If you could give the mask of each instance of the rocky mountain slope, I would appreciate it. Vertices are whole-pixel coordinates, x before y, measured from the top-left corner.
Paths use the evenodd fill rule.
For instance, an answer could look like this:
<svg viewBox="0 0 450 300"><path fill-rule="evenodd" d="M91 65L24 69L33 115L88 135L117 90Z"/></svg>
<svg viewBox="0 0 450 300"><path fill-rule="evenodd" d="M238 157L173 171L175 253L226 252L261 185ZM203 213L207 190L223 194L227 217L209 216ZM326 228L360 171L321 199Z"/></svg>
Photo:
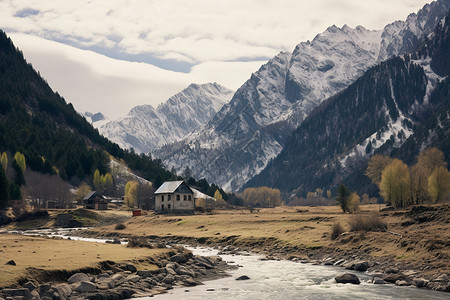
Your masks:
<svg viewBox="0 0 450 300"><path fill-rule="evenodd" d="M443 145L448 148L449 132L448 109L449 91L448 69L439 66L449 66L450 56L448 51L450 20L448 16L437 27L433 34L424 39L423 44L417 43L419 49L415 52L392 58L373 67L369 70L354 83L340 93L330 98L317 107L288 139L285 147L277 158L269 163L266 169L250 181L246 186L256 186L265 185L279 188L286 194L294 194L305 196L307 192L320 188L335 190L338 183L347 182L353 188L361 188L363 180L360 176L366 167L368 158L375 152L386 154L397 153L406 158L415 157L420 150L429 145Z"/></svg>
<svg viewBox="0 0 450 300"><path fill-rule="evenodd" d="M235 93L231 101L204 127L195 131L183 140L164 147L154 153L170 167L189 167L194 175L199 178L204 177L219 184L229 190L239 190L243 184L261 171L271 159L275 158L283 148L287 137L317 105L329 97L341 91L358 78L370 67L390 56L407 50L416 45L421 37L430 33L435 26L444 16L450 5L450 0L440 0L427 5L416 14L409 15L406 21L397 21L388 25L381 31L372 31L359 26L355 28L332 26L311 41L300 43L292 53L282 52L265 64Z"/></svg>
<svg viewBox="0 0 450 300"><path fill-rule="evenodd" d="M185 137L188 133L205 124L231 99L234 92L216 83L209 83L207 84L192 84L182 91L168 99L166 102L161 104L155 109L150 105L143 105L134 107L127 115L117 120L108 122L102 126L98 127L100 133L124 148L132 148L139 153L147 153L152 151L156 148Z"/></svg>

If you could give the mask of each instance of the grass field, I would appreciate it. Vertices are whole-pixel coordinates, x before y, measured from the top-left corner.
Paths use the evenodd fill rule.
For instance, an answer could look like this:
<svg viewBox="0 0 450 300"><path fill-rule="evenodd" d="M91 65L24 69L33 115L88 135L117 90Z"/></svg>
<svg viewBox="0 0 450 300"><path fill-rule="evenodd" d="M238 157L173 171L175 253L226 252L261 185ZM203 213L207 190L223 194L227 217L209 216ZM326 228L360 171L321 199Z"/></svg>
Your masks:
<svg viewBox="0 0 450 300"><path fill-rule="evenodd" d="M13 284L19 278L27 275L27 268L31 267L46 270L65 270L69 271L89 267L97 267L99 262L109 260L117 262L133 261L136 266L147 269L157 268L156 266L139 262L142 258L155 257L169 251L168 249L128 248L124 245L97 243L57 239L51 239L18 235L4 234L0 234L0 263L2 266L0 269L0 286L7 286ZM5 265L9 260L14 260L17 265Z"/></svg>

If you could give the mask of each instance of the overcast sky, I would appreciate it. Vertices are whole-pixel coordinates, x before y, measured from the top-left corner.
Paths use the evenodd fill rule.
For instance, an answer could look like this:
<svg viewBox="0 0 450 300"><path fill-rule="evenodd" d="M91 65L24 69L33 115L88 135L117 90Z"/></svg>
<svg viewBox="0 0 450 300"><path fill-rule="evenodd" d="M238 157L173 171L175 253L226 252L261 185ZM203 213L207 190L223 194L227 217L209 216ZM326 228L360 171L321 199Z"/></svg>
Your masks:
<svg viewBox="0 0 450 300"><path fill-rule="evenodd" d="M0 28L7 32L26 57L49 83L58 92L79 111L103 112L112 119L124 115L134 106L144 104L156 106L191 83L217 82L235 90L265 62L281 51L292 51L297 43L309 40L333 24L340 27L346 24L352 27L361 25L369 29L381 29L387 24L396 20L404 20L409 13L416 11L431 1L417 0L245 0L81 0L74 1L49 0L2 0L0 4Z"/></svg>

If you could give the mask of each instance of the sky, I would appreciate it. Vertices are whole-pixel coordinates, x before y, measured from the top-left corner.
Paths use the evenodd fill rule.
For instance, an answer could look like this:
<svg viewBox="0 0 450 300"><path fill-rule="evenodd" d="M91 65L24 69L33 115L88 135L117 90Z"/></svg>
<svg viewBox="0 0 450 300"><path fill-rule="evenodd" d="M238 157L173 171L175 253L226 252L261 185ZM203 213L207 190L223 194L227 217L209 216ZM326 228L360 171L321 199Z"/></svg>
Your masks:
<svg viewBox="0 0 450 300"><path fill-rule="evenodd" d="M102 112L111 120L124 115L135 105L150 104L156 106L192 83L216 82L234 90L238 89L259 67L281 51L292 51L298 43L312 39L331 25L355 27L361 25L368 29L379 30L392 21L406 19L407 15L418 10L431 1L420 0L247 0L78 0L1 0L0 5L0 28L6 32L23 52L26 59L34 66L53 88L79 111Z"/></svg>

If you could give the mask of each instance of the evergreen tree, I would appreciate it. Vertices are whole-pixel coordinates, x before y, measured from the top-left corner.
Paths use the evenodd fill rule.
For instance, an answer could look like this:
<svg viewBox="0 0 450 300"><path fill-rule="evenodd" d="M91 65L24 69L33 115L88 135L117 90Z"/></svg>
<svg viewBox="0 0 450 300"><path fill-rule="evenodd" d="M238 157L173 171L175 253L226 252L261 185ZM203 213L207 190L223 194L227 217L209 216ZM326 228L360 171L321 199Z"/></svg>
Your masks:
<svg viewBox="0 0 450 300"><path fill-rule="evenodd" d="M10 199L9 194L9 184L8 182L4 171L3 168L0 168L0 209L4 209L6 207L9 200Z"/></svg>
<svg viewBox="0 0 450 300"><path fill-rule="evenodd" d="M351 193L349 189L343 184L341 184L338 189L336 200L337 202L340 206L344 213L347 212L349 212L349 202Z"/></svg>

